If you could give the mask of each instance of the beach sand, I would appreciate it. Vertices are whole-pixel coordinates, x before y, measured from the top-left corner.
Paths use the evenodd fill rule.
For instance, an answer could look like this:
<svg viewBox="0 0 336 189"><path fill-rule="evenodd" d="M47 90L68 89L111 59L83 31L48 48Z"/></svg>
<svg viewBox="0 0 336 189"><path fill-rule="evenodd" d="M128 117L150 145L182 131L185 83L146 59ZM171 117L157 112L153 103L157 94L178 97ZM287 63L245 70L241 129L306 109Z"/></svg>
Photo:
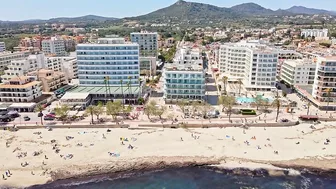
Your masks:
<svg viewBox="0 0 336 189"><path fill-rule="evenodd" d="M302 124L298 126L287 128L250 128L244 132L242 128L181 129L155 129L143 130L111 129L111 133L104 129L56 129L49 131L45 129L27 130L19 130L18 132L0 131L0 143L1 147L0 160L0 174L4 174L8 169L13 174L5 180L0 179L0 186L26 187L36 184L42 184L53 179L69 178L78 176L129 170L137 167L163 164L193 162L199 164L222 163L226 161L233 166L238 166L237 161L248 161L262 163L270 163L274 162L278 164L291 165L312 166L327 169L336 168L336 150L335 146L336 128L327 123L322 123L313 130L309 128L310 124ZM19 159L16 155L27 152L27 156ZM55 153L53 147L56 143L60 153ZM121 144L120 137L129 139ZM323 144L327 138L331 141L328 145ZM115 153L118 157L110 156L108 152ZM42 153L37 156L33 156L34 151ZM63 158L72 153L72 158ZM66 136L70 136L74 138L67 140ZM26 161L29 165L21 167ZM130 143L134 149L128 149ZM255 166L255 164L246 164L246 166ZM33 134L40 131L42 134ZM278 154L273 153L278 150ZM245 141L249 141L249 145Z"/></svg>

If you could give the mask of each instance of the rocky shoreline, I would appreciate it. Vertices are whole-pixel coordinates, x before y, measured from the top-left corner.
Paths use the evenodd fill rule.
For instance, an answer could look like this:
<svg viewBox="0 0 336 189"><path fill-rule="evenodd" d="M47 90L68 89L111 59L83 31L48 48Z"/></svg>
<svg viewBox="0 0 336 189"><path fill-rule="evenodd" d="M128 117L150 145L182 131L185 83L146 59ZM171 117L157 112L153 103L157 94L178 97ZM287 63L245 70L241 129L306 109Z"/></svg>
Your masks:
<svg viewBox="0 0 336 189"><path fill-rule="evenodd" d="M80 183L101 180L105 178L114 178L129 177L147 172L157 171L174 168L197 167L204 167L228 175L240 175L256 177L279 176L295 176L307 174L317 175L323 177L336 178L336 173L335 169L324 169L319 167L296 165L295 160L286 162L255 162L247 160L239 160L235 158L219 158L197 157L148 157L142 159L113 162L107 162L107 164L89 164L85 166L74 166L56 170L50 172L51 179L47 184L28 187L28 189L41 189L73 183ZM253 163L257 165L252 166L248 163Z"/></svg>

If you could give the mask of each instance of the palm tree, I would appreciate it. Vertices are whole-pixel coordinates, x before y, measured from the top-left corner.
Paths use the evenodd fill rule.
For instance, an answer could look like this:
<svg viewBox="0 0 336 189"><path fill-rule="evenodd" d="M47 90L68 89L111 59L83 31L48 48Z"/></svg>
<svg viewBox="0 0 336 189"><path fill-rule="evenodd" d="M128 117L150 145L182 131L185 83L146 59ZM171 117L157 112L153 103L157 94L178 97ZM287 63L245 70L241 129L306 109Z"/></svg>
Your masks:
<svg viewBox="0 0 336 189"><path fill-rule="evenodd" d="M328 113L328 109L330 101L331 93L333 90L330 88L328 88L323 91L326 92L327 92L328 101L327 102L327 108L326 113Z"/></svg>
<svg viewBox="0 0 336 189"><path fill-rule="evenodd" d="M224 91L226 95L227 91L225 90L227 90L227 86L228 78L229 77L225 76L220 80L222 81L224 86Z"/></svg>
<svg viewBox="0 0 336 189"><path fill-rule="evenodd" d="M239 86L239 96L241 92L242 79L237 79Z"/></svg>
<svg viewBox="0 0 336 189"><path fill-rule="evenodd" d="M41 125L43 125L43 113L42 112L45 108L40 104L38 104L35 108L35 112L38 112L38 118L39 116L41 120L39 121L41 121Z"/></svg>
<svg viewBox="0 0 336 189"><path fill-rule="evenodd" d="M311 102L308 102L307 107L307 115L309 115L310 108L311 104Z"/></svg>
<svg viewBox="0 0 336 189"><path fill-rule="evenodd" d="M132 90L131 85L132 76L130 76L128 77L129 81L127 84L129 92L129 96L133 95L132 94ZM131 104L131 102L128 103Z"/></svg>
<svg viewBox="0 0 336 189"><path fill-rule="evenodd" d="M151 80L148 84L149 87L151 88L155 88L156 86L156 82L155 84L154 80Z"/></svg>
<svg viewBox="0 0 336 189"><path fill-rule="evenodd" d="M107 79L107 77L104 77L104 82L106 94L106 99L108 95Z"/></svg>
<svg viewBox="0 0 336 189"><path fill-rule="evenodd" d="M106 93L107 95L107 91L109 95L111 94L109 82L110 78L111 77L107 76L105 78L104 76L104 81L106 89Z"/></svg>
<svg viewBox="0 0 336 189"><path fill-rule="evenodd" d="M276 115L276 122L278 122L279 113L280 111L281 103L280 98L278 94L278 90L277 93L277 97L276 95L275 99L272 104L274 108L275 106L277 110Z"/></svg>
<svg viewBox="0 0 336 189"><path fill-rule="evenodd" d="M93 124L94 123L93 116L95 111L95 107L91 105L87 107L85 111L86 113L91 115L91 123Z"/></svg>
<svg viewBox="0 0 336 189"><path fill-rule="evenodd" d="M121 89L122 99L122 104L124 108L124 99L123 86L123 80L120 80L120 83L121 87L120 85Z"/></svg>

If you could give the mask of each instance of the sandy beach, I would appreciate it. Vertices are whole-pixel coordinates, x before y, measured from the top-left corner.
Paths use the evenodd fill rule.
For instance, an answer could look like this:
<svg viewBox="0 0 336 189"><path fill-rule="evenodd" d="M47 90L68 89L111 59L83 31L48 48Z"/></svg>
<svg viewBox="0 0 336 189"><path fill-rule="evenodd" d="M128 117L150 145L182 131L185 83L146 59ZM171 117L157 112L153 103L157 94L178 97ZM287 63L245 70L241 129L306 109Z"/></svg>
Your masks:
<svg viewBox="0 0 336 189"><path fill-rule="evenodd" d="M42 184L55 179L60 179L135 169L145 165L154 167L160 164L183 163L198 164L229 164L234 167L241 164L248 167L253 165L243 162L270 163L288 166L294 165L320 168L325 169L335 169L336 167L334 140L336 135L336 128L327 123L316 125L314 130L310 128L310 124L302 124L298 126L286 128L250 128L246 130L242 128L180 129L155 129L141 130L113 129L109 132L105 129L56 129L49 131L45 129L21 130L16 132L0 131L0 143L1 147L0 160L0 174L6 177L0 179L0 186L25 187L37 184ZM8 169L11 173L10 177L5 176ZM55 153L58 148L59 152Z"/></svg>

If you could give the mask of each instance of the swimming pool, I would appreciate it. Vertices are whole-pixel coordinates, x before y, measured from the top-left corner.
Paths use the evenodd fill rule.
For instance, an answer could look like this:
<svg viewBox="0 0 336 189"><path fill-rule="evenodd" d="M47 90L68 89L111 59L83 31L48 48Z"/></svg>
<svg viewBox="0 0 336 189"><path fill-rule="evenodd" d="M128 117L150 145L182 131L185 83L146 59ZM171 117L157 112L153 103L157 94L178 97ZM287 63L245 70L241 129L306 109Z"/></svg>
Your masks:
<svg viewBox="0 0 336 189"><path fill-rule="evenodd" d="M250 103L255 102L254 98L248 97L237 97L236 99L237 103ZM264 100L268 100L270 102L274 101L273 100L269 98L263 98Z"/></svg>

